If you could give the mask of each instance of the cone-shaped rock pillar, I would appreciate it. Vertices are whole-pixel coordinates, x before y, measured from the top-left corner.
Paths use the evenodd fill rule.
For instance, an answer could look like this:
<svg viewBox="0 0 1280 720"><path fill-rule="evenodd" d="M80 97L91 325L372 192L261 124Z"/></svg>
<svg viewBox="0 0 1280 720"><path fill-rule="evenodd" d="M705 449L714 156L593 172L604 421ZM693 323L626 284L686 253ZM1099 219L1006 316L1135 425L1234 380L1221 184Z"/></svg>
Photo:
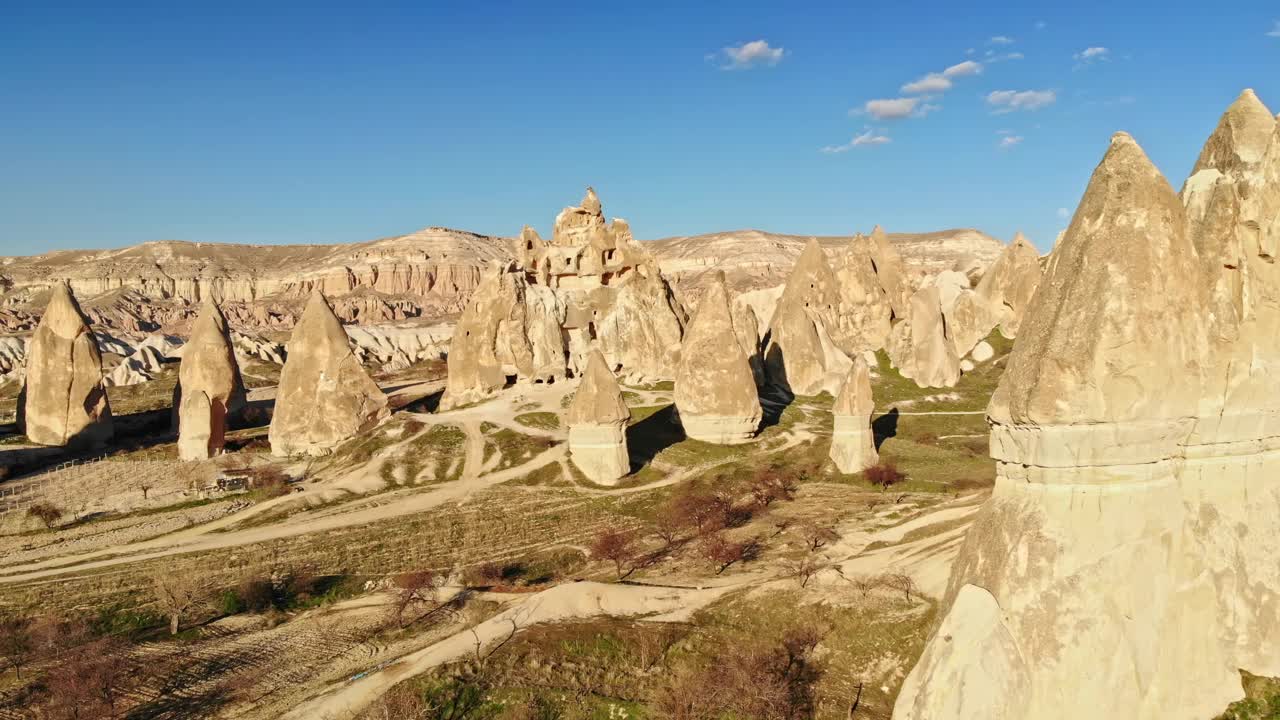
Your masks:
<svg viewBox="0 0 1280 720"><path fill-rule="evenodd" d="M601 352L594 348L589 354L586 368L567 413L567 421L569 428L569 451L572 462L589 480L602 485L612 485L630 472L630 465L625 433L630 414L617 381Z"/></svg>
<svg viewBox="0 0 1280 720"><path fill-rule="evenodd" d="M686 333L676 374L674 398L680 421L688 437L718 444L746 443L755 436L762 418L762 411L750 363L735 332L723 273L719 273L704 294Z"/></svg>
<svg viewBox="0 0 1280 720"><path fill-rule="evenodd" d="M245 391L225 316L212 300L206 299L192 328L190 337L185 345L174 396L179 435L178 450L182 460L200 460L215 456L223 450L228 421L244 407Z"/></svg>
<svg viewBox="0 0 1280 720"><path fill-rule="evenodd" d="M833 408L834 423L830 457L842 474L852 474L860 472L878 463L878 457L871 425L871 417L874 410L869 368L864 357L860 354L853 359L853 364L837 396Z"/></svg>
<svg viewBox="0 0 1280 720"><path fill-rule="evenodd" d="M25 435L34 443L53 446L96 446L112 438L113 428L111 409L102 381L102 364L99 349L87 320L66 284L58 283L53 286L49 303L29 344L24 388L22 392L20 417Z"/></svg>
<svg viewBox="0 0 1280 720"><path fill-rule="evenodd" d="M374 425L389 414L385 395L369 376L351 349L348 337L322 294L314 291L289 341L287 361L282 371L269 437L273 453L280 456L300 454L323 455L341 442Z"/></svg>

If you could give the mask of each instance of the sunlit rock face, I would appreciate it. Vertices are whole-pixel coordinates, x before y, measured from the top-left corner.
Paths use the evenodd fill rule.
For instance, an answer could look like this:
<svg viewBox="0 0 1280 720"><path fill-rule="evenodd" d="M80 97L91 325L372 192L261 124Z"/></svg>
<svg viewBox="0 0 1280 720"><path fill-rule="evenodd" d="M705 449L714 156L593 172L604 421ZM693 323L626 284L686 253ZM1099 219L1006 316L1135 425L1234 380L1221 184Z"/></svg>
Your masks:
<svg viewBox="0 0 1280 720"><path fill-rule="evenodd" d="M103 384L101 355L87 320L66 284L58 283L53 286L48 305L28 345L26 357L25 383L19 402L19 423L30 442L52 446L93 446L102 444L112 437L113 429L111 409Z"/></svg>
<svg viewBox="0 0 1280 720"><path fill-rule="evenodd" d="M841 473L848 474L858 473L878 463L878 457L870 418L874 410L869 367L864 357L860 354L855 356L849 372L837 396L832 409L833 417L833 435L829 456Z"/></svg>
<svg viewBox="0 0 1280 720"><path fill-rule="evenodd" d="M630 414L620 388L603 355L597 349L589 353L586 369L567 412L566 420L569 427L569 451L572 462L589 480L602 485L613 485L631 471L625 433Z"/></svg>
<svg viewBox="0 0 1280 720"><path fill-rule="evenodd" d="M1179 198L1129 135L1115 135L1049 265L1022 322L1009 364L988 409L992 455L998 462L996 488L969 532L952 572L939 626L899 694L894 717L939 720L980 717L1067 720L1087 708L1093 717L1175 720L1214 717L1242 694L1239 669L1266 676L1280 675L1280 535L1279 395L1272 389L1280 356L1271 326L1279 283L1267 248L1278 240L1263 209L1280 193L1280 142L1272 115L1248 92L1224 116Z"/></svg>
<svg viewBox="0 0 1280 720"><path fill-rule="evenodd" d="M183 357L179 370L179 381L175 389L174 400L179 435L178 450L182 460L208 459L220 453L225 445L225 434L229 420L244 407L245 390L232 344L226 320L216 303L205 301L187 342L183 347Z"/></svg>
<svg viewBox="0 0 1280 720"><path fill-rule="evenodd" d="M685 433L691 438L719 444L735 444L749 441L755 436L762 418L762 411L749 358L740 345L729 305L728 293L722 273L703 295L686 335L674 385L674 402Z"/></svg>
<svg viewBox="0 0 1280 720"><path fill-rule="evenodd" d="M282 370L269 435L273 454L281 456L326 454L338 444L375 425L389 415L386 396L367 373L352 349L347 335L322 294L317 291L312 294L288 345L288 358Z"/></svg>
<svg viewBox="0 0 1280 720"><path fill-rule="evenodd" d="M484 275L458 321L450 346L448 385L440 406L446 409L484 399L511 382L552 382L586 372L590 347L597 347L612 367L631 380L669 379L678 360L686 316L648 252L634 240L628 224L619 218L607 223L598 197L590 187L580 206L567 207L557 216L551 241L544 241L533 229L525 227L514 247L514 261L495 263Z"/></svg>

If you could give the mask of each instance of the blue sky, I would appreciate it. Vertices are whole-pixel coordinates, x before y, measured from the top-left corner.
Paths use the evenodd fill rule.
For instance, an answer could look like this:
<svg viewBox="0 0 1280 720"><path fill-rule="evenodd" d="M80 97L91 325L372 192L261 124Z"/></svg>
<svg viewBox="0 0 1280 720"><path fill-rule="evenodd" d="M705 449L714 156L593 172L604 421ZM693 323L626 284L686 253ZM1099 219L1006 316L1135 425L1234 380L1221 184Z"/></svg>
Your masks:
<svg viewBox="0 0 1280 720"><path fill-rule="evenodd" d="M556 213L594 184L609 214L627 218L641 239L750 227L799 234L847 234L881 224L893 232L974 226L1007 240L1019 227L1048 250L1115 130L1131 131L1177 188L1223 109L1246 86L1280 113L1280 5L1269 2L1185 3L1076 2L1037 10L1032 3L544 3L173 3L10 3L0 4L0 254L32 254L60 248L115 247L155 239L259 243L351 242L441 225L492 234L514 234L527 222L546 234Z"/></svg>

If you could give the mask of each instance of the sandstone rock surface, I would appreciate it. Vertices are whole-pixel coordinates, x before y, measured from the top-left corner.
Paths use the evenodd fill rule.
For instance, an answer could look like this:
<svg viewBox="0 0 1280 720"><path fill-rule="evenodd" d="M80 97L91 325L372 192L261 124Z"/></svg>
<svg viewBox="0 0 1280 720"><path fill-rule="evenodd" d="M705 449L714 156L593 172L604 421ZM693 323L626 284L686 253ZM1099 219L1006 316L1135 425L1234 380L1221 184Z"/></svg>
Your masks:
<svg viewBox="0 0 1280 720"><path fill-rule="evenodd" d="M960 377L959 360L952 343L946 334L947 326L943 316L939 289L931 284L916 291L910 298L910 312L906 319L896 324L889 340L887 351L891 361L903 376L913 380L921 387L953 387Z"/></svg>
<svg viewBox="0 0 1280 720"><path fill-rule="evenodd" d="M179 368L179 380L174 393L174 405L179 435L178 446L179 457L184 460L203 460L220 454L225 444L225 433L229 423L244 406L245 390L233 348L226 320L216 304L208 300L203 304L190 336L183 348L183 359Z"/></svg>
<svg viewBox="0 0 1280 720"><path fill-rule="evenodd" d="M1215 717L1242 695L1239 669L1268 677L1280 673L1280 569L1274 561L1280 549L1280 477L1274 450L1280 440L1280 402L1273 388L1279 355L1274 334L1265 332L1280 278L1268 256L1268 221L1253 210L1280 196L1280 176L1265 169L1280 160L1280 132L1271 121L1270 138L1255 96L1248 92L1224 115L1179 199L1131 137L1119 133L1096 171L1027 311L1006 371L988 409L997 487L970 529L949 581L941 623L899 694L894 718L942 720L977 717L1067 720L1087 706L1101 717L1172 720Z"/></svg>
<svg viewBox="0 0 1280 720"><path fill-rule="evenodd" d="M597 349L590 352L584 373L567 412L566 420L569 427L569 450L571 459L589 480L602 485L612 485L631 471L625 433L630 414L619 386L602 353Z"/></svg>
<svg viewBox="0 0 1280 720"><path fill-rule="evenodd" d="M1010 245L1004 249L1000 256L984 275L977 288L977 293L992 306L998 309L1001 331L1008 338L1015 338L1024 315L1041 280L1040 256L1037 250L1019 231Z"/></svg>
<svg viewBox="0 0 1280 720"><path fill-rule="evenodd" d="M81 310L67 285L59 283L52 288L48 304L27 349L25 383L19 403L19 423L31 442L53 446L99 446L111 438L113 431L111 409L102 381L102 362L96 341Z"/></svg>
<svg viewBox="0 0 1280 720"><path fill-rule="evenodd" d="M871 421L874 408L868 363L859 353L854 359L850 370L837 396L832 410L834 421L832 442L829 455L842 474L855 474L877 464L878 458Z"/></svg>
<svg viewBox="0 0 1280 720"><path fill-rule="evenodd" d="M719 444L735 444L749 441L755 436L762 418L761 405L748 357L742 350L734 327L725 280L720 276L703 295L685 336L674 386L674 401L686 435L691 438Z"/></svg>
<svg viewBox="0 0 1280 720"><path fill-rule="evenodd" d="M369 376L352 350L348 337L322 294L314 291L288 345L288 357L281 374L269 435L273 454L280 456L325 454L338 444L371 427L389 415L386 397Z"/></svg>
<svg viewBox="0 0 1280 720"><path fill-rule="evenodd" d="M840 285L817 241L811 240L798 260L779 300L769 325L771 336L765 351L766 368L771 381L797 395L814 395L837 384L849 362L848 357L836 345L851 328L842 322L850 316L843 312Z"/></svg>

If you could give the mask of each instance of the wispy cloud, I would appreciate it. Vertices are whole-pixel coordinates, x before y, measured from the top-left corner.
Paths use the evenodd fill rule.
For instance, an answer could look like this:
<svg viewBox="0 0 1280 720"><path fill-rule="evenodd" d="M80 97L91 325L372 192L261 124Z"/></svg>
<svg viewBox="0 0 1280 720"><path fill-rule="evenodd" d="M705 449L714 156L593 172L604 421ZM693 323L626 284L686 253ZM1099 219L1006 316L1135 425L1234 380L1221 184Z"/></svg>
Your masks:
<svg viewBox="0 0 1280 720"><path fill-rule="evenodd" d="M1010 37L1001 35L991 37L988 41L988 44L1001 46L1014 44L1015 40Z"/></svg>
<svg viewBox="0 0 1280 720"><path fill-rule="evenodd" d="M1098 46L1091 46L1073 55L1073 57L1078 63L1077 67L1088 65L1097 62L1104 62L1109 61L1111 52L1109 48Z"/></svg>
<svg viewBox="0 0 1280 720"><path fill-rule="evenodd" d="M1062 207L1057 209L1056 213L1058 218L1064 220L1068 218L1070 214L1070 212L1066 207Z"/></svg>
<svg viewBox="0 0 1280 720"><path fill-rule="evenodd" d="M903 85L901 88L901 92L909 94L934 93L944 92L952 87L952 81L942 74L938 73L930 73L919 79Z"/></svg>
<svg viewBox="0 0 1280 720"><path fill-rule="evenodd" d="M859 147L882 145L892 142L891 138L881 132L868 128L866 131L854 137L846 144L822 147L821 152L828 154L834 154L846 152L852 149Z"/></svg>
<svg viewBox="0 0 1280 720"><path fill-rule="evenodd" d="M898 120L913 116L920 116L940 108L935 105L931 105L926 102L927 98L919 97L901 97L903 98L879 99L868 101L862 109L851 111L851 114L867 114L879 120Z"/></svg>
<svg viewBox="0 0 1280 720"><path fill-rule="evenodd" d="M1276 20L1273 29L1265 34L1266 36L1280 38L1280 20Z"/></svg>
<svg viewBox="0 0 1280 720"><path fill-rule="evenodd" d="M948 78L960 77L980 74L983 69L982 64L974 61L968 60L951 66L945 69L941 74Z"/></svg>
<svg viewBox="0 0 1280 720"><path fill-rule="evenodd" d="M1047 26L1047 22L1043 21L1037 21L1034 25L1035 30L1044 30Z"/></svg>
<svg viewBox="0 0 1280 720"><path fill-rule="evenodd" d="M986 98L988 105L992 107L995 114L1002 114L1017 111L1034 111L1052 104L1056 101L1056 92L1052 90L1030 90L1024 91L1003 90L990 92Z"/></svg>
<svg viewBox="0 0 1280 720"><path fill-rule="evenodd" d="M1023 142L1024 138L1023 136L1013 135L1005 135L999 140L998 147L1003 150L1009 150L1019 145Z"/></svg>
<svg viewBox="0 0 1280 720"><path fill-rule="evenodd" d="M1025 57L1023 53L1019 52L1012 52L1003 54L990 56L986 60L987 64L992 64L1006 61L1021 60Z"/></svg>
<svg viewBox="0 0 1280 720"><path fill-rule="evenodd" d="M736 46L724 47L717 55L710 56L720 58L724 61L720 69L729 70L743 70L761 66L774 66L781 62L787 52L783 47L773 47L765 40L761 39L743 43Z"/></svg>

